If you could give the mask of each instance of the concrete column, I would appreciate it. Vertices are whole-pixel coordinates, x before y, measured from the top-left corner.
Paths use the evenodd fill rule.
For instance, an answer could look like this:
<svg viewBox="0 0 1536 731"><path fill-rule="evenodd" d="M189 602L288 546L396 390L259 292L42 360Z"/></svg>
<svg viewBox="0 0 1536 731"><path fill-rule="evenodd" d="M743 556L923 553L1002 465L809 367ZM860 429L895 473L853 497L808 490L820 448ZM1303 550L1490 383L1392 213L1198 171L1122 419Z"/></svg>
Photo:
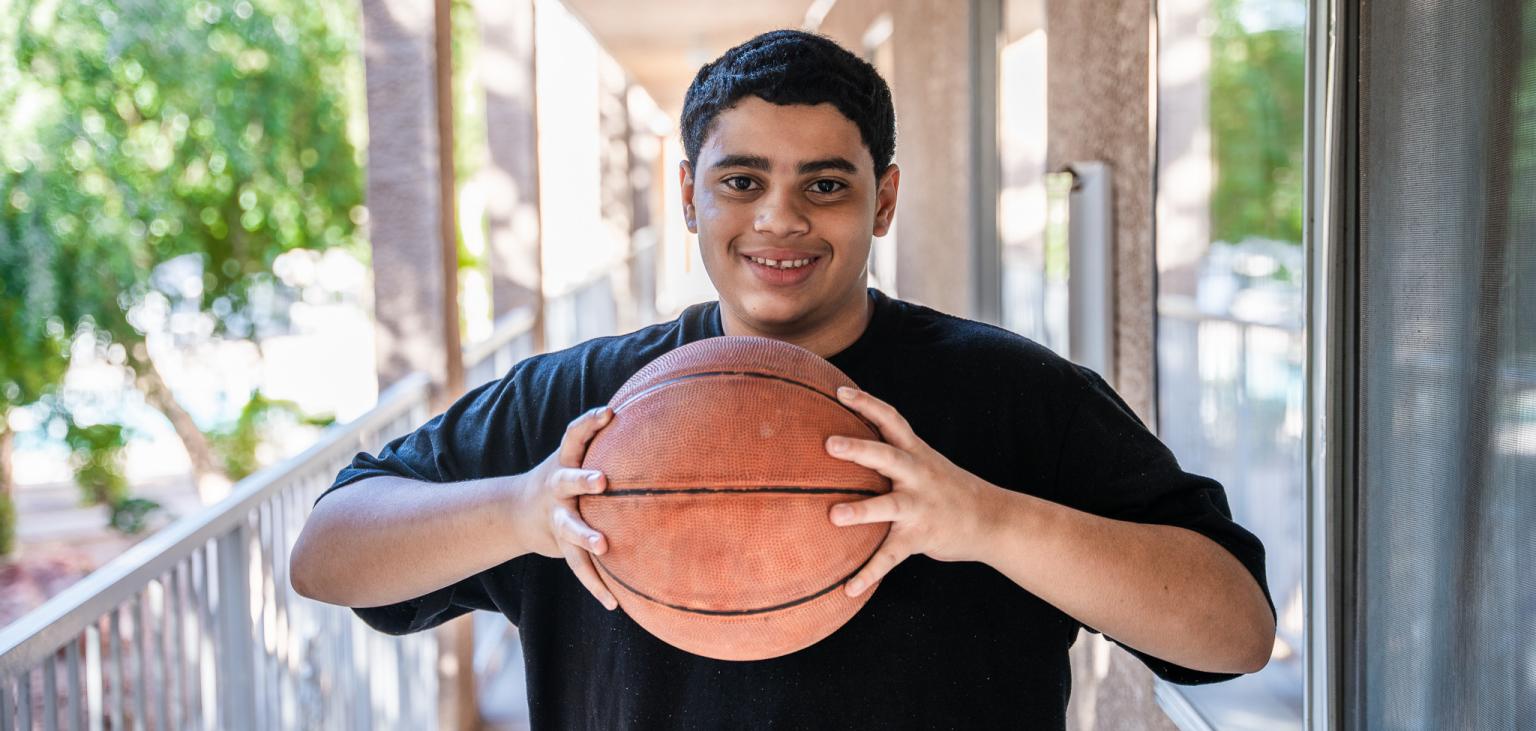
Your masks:
<svg viewBox="0 0 1536 731"><path fill-rule="evenodd" d="M974 3L934 3L923 0L839 0L817 29L855 53L864 54L863 37L882 15L890 15L893 73L886 79L895 98L898 133L896 161L903 171L896 216L900 226L896 270L898 296L956 315L977 317L978 266L973 238L977 214L972 203L978 179L975 168L972 108L975 103L971 59Z"/></svg>
<svg viewBox="0 0 1536 731"><path fill-rule="evenodd" d="M480 69L485 92L488 159L480 177L486 193L489 234L488 241L493 313L496 318L519 308L534 311L535 348L542 351L543 309L535 81L534 1L530 0L508 0L473 3L480 34Z"/></svg>
<svg viewBox="0 0 1536 731"><path fill-rule="evenodd" d="M1155 428L1155 258L1153 222L1153 126L1157 120L1154 0L1083 3L1078 0L1046 0L1048 168L1056 171L1075 161L1099 160L1107 164L1113 172L1115 284L1113 313L1115 336L1111 372L1103 374L1144 421ZM1075 729L1123 728L1171 731L1175 728L1155 701L1152 673L1141 662L1098 635L1082 633L1072 652L1074 690L1069 710L1069 725Z"/></svg>
<svg viewBox="0 0 1536 731"><path fill-rule="evenodd" d="M1153 125L1156 118L1153 0L1084 3L1071 0L1046 1L1048 138L1047 165L1056 171L1075 161L1099 160L1109 165L1113 175L1115 259L1115 348L1111 372L1103 374L1144 421L1155 428L1155 304L1154 300L1155 270L1153 219Z"/></svg>
<svg viewBox="0 0 1536 731"><path fill-rule="evenodd" d="M367 174L367 200L373 260L376 343L380 387L386 387L414 371L429 372L444 394L453 393L461 369L456 300L456 250L444 235L445 221L451 222L451 210L444 207L444 168L440 157L434 3L427 0L362 0L369 139Z"/></svg>

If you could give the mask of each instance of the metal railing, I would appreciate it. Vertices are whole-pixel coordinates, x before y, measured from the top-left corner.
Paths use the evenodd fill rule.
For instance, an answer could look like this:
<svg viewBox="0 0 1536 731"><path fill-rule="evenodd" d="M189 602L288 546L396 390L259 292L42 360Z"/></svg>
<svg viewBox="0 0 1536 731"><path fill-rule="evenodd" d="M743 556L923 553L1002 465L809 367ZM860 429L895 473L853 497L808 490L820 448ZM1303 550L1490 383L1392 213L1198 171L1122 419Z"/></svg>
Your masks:
<svg viewBox="0 0 1536 731"><path fill-rule="evenodd" d="M431 382L425 374L414 374L387 390L373 409L349 424L332 427L307 451L240 481L226 500L177 521L139 543L0 631L0 731L15 729L313 729L434 728L437 724L437 645L433 632L394 637L370 630L346 608L303 599L292 590L287 572L291 547L316 499L357 451L377 451L384 443L427 420ZM466 381L472 386L495 377L531 351L531 315L517 311L499 322L491 337L465 351Z"/></svg>

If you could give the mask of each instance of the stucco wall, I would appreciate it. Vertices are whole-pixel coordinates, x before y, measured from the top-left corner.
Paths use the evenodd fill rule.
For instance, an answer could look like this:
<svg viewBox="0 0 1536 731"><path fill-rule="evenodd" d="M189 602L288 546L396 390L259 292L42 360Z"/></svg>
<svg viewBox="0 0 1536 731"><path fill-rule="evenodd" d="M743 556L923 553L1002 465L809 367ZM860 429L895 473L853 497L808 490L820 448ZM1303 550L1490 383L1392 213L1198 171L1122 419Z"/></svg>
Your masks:
<svg viewBox="0 0 1536 731"><path fill-rule="evenodd" d="M891 85L897 113L896 161L902 172L896 217L898 221L897 290L899 297L962 316L973 316L974 264L970 241L972 181L969 114L972 104L967 49L970 29L968 2L935 3L924 0L839 0L818 29L862 56L864 33L882 13L891 13L895 72L886 82Z"/></svg>

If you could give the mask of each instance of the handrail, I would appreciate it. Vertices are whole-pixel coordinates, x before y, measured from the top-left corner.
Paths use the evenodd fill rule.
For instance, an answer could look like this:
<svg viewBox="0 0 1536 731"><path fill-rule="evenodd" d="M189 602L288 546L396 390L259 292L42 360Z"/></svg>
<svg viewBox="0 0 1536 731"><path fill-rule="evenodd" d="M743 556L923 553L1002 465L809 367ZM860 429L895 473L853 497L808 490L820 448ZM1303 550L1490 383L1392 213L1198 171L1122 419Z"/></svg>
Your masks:
<svg viewBox="0 0 1536 731"><path fill-rule="evenodd" d="M222 501L176 521L138 543L0 631L0 676L32 669L108 611L131 598L149 582L209 540L233 529L251 510L285 485L294 475L318 462L335 458L357 449L359 437L382 427L406 413L426 398L432 382L424 373L414 373L387 389L374 408L350 423L329 427L317 443L301 453L239 481L232 493Z"/></svg>
<svg viewBox="0 0 1536 731"><path fill-rule="evenodd" d="M1181 320L1196 322L1224 322L1236 325L1258 327L1296 332L1302 330L1303 324L1299 319L1291 321L1261 320L1240 317L1235 315L1206 312L1198 307L1192 298L1186 296L1164 295L1158 298L1156 314Z"/></svg>
<svg viewBox="0 0 1536 731"><path fill-rule="evenodd" d="M485 338L465 348L462 360L467 371L474 364L478 364L493 356L496 351L514 340L531 332L535 323L535 314L527 307L510 311L497 319L490 334Z"/></svg>

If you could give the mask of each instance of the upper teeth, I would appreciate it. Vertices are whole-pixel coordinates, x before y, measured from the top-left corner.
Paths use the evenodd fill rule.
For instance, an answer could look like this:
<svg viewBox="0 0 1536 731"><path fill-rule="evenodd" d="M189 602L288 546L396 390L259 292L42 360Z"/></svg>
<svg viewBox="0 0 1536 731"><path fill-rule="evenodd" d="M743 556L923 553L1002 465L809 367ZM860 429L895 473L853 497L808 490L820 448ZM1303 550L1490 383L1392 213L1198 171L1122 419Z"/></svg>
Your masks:
<svg viewBox="0 0 1536 731"><path fill-rule="evenodd" d="M796 268L810 263L813 259L809 258L790 260L776 260L759 257L750 257L752 261L760 264L766 266L781 268Z"/></svg>

